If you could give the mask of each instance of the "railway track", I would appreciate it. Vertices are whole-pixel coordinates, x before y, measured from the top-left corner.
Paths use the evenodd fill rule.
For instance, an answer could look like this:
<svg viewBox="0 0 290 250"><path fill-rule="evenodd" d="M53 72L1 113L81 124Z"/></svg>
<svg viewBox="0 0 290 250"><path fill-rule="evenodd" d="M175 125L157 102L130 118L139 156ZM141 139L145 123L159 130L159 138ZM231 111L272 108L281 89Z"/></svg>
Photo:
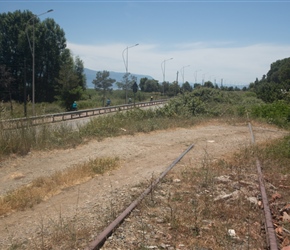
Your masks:
<svg viewBox="0 0 290 250"><path fill-rule="evenodd" d="M148 188L134 201L113 221L110 225L101 232L93 242L89 243L89 246L84 250L93 250L98 249L102 246L105 241L112 233L132 211L144 198L147 195L151 192L154 188L166 175L184 156L185 154L191 150L194 146L194 144L191 144L186 150L160 175L160 177L150 184Z"/></svg>
<svg viewBox="0 0 290 250"><path fill-rule="evenodd" d="M130 205L112 222L91 242L89 242L85 250L94 250L101 249L106 241L130 214L143 199L155 188L167 174L194 146L194 144L192 144L160 175L160 177L150 184L148 188L134 201ZM266 236L267 249L272 250L278 250L279 248L272 217L265 186L265 181L263 176L261 164L258 158L256 161L257 173L257 179L259 182L261 198L263 206L263 223L265 228ZM251 123L248 123L248 126L251 138L251 141L254 146L255 143L255 138Z"/></svg>
<svg viewBox="0 0 290 250"><path fill-rule="evenodd" d="M270 208L269 204L266 190L265 185L265 181L263 176L261 164L259 159L257 158L256 160L256 164L259 183L264 213L264 217L265 223L264 221L265 226L266 236L267 243L270 250L278 250L278 244L274 227ZM251 123L248 124L249 128L251 137L252 144L255 144L255 138L252 127Z"/></svg>

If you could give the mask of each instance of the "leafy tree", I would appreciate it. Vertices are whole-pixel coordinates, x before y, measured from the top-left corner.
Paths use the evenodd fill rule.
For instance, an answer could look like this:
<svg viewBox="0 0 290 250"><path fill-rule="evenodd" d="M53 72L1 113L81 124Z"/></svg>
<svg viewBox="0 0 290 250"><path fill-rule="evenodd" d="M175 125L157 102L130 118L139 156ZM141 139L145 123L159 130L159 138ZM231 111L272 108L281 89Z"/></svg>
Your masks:
<svg viewBox="0 0 290 250"><path fill-rule="evenodd" d="M192 87L187 81L184 83L183 82L181 89L183 93L186 92L191 92L193 88Z"/></svg>
<svg viewBox="0 0 290 250"><path fill-rule="evenodd" d="M149 78L145 77L140 79L139 87L141 91L144 91L145 89L145 84L148 79Z"/></svg>
<svg viewBox="0 0 290 250"><path fill-rule="evenodd" d="M203 86L199 83L194 83L194 89L201 88Z"/></svg>
<svg viewBox="0 0 290 250"><path fill-rule="evenodd" d="M129 73L125 73L123 77L123 78L122 82L118 82L117 84L118 88L120 88L124 90L125 92L125 103L127 103L128 91L132 90L133 83L137 81L137 77L133 75L132 75Z"/></svg>
<svg viewBox="0 0 290 250"><path fill-rule="evenodd" d="M12 78L11 72L7 69L6 69L5 65L0 65L0 80L1 98L2 100L6 100L8 99L10 103L11 112L13 112L12 97L12 84L14 81L13 76Z"/></svg>
<svg viewBox="0 0 290 250"><path fill-rule="evenodd" d="M160 92L165 94L169 94L167 93L170 92L170 85L172 85L168 82L163 82L161 86L160 84Z"/></svg>
<svg viewBox="0 0 290 250"><path fill-rule="evenodd" d="M55 100L57 83L54 79L58 77L61 65L61 55L66 46L66 41L64 31L57 25L53 19L45 19L42 23L39 18L29 11L16 11L12 13L10 12L0 14L0 65L6 65L15 80L12 84L11 89L11 98L17 101L23 101L24 97L24 93L27 87L27 91L31 97L32 93L33 52L32 54L33 45L33 40L35 43L34 57L35 59L35 102L47 101L50 102ZM33 34L33 27L34 29L34 37Z"/></svg>
<svg viewBox="0 0 290 250"><path fill-rule="evenodd" d="M66 48L66 40L64 36L64 31L55 23L53 19L47 19L37 25L37 31L35 34L36 43L35 52L35 72L36 76L35 83L35 98L36 102L51 102L55 100L55 95L57 95L56 89L57 82L54 80L59 76L60 70L63 64L62 59L62 55Z"/></svg>
<svg viewBox="0 0 290 250"><path fill-rule="evenodd" d="M174 81L173 83L169 85L168 93L167 94L172 97L173 96L177 96L177 94L179 94L181 89L180 88L180 87L177 81Z"/></svg>
<svg viewBox="0 0 290 250"><path fill-rule="evenodd" d="M10 69L9 70L15 80L15 81L9 85L10 90L5 89L6 92L10 92L12 99L19 99L20 97L19 95L21 90L23 89L24 69L24 59L29 56L31 59L31 54L27 48L26 53L23 48L23 43L25 24L29 17L27 12L23 16L20 11L17 11L13 13L4 13L0 14L0 65L6 65L6 69Z"/></svg>
<svg viewBox="0 0 290 250"><path fill-rule="evenodd" d="M111 78L109 78L110 74L110 72L105 70L103 71L98 71L96 74L96 79L94 79L92 83L96 86L95 87L96 91L101 91L102 95L102 98L103 106L105 106L105 100L107 93L108 92L112 91L112 87L114 82L116 82L116 80Z"/></svg>
<svg viewBox="0 0 290 250"><path fill-rule="evenodd" d="M290 91L290 58L286 58L282 60L277 60L276 62L272 63L270 69L267 74L263 76L261 80L256 79L256 82L249 84L249 88L256 93L258 98L260 98L264 101L270 103L275 101L285 99L283 100L288 100L288 95L284 95Z"/></svg>
<svg viewBox="0 0 290 250"><path fill-rule="evenodd" d="M82 87L79 84L79 77L78 73L75 69L75 64L72 57L69 49L65 49L65 50L62 55L62 63L58 78L56 80L58 84L58 93L57 97L61 102L61 103L66 109L67 110L71 110L71 106L73 102L78 100L81 98L83 91Z"/></svg>
<svg viewBox="0 0 290 250"><path fill-rule="evenodd" d="M207 81L204 83L204 87L210 88L214 88L214 86L212 82L211 81Z"/></svg>
<svg viewBox="0 0 290 250"><path fill-rule="evenodd" d="M140 86L141 91L146 92L156 92L160 91L160 86L158 81L153 79L149 79L146 77L140 79L139 88Z"/></svg>
<svg viewBox="0 0 290 250"><path fill-rule="evenodd" d="M75 59L75 71L78 77L78 84L84 91L86 88L86 77L84 73L84 64L82 60L81 60L79 56L78 55Z"/></svg>

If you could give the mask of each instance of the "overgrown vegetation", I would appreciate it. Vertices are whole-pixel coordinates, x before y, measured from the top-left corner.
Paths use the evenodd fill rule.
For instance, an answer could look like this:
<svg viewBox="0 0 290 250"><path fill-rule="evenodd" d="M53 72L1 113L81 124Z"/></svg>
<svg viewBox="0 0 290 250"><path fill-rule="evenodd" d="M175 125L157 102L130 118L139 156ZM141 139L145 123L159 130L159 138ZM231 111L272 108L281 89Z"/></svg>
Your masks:
<svg viewBox="0 0 290 250"><path fill-rule="evenodd" d="M168 104L161 108L144 110L140 109L136 109L124 112L93 118L88 123L76 130L72 127L64 124L51 126L45 125L36 127L32 126L14 130L1 130L0 135L0 158L12 153L24 155L33 149L38 150L45 148L61 148L74 147L82 143L89 138L101 140L106 137L118 136L127 134L131 135L138 132L147 132L175 127L186 127L211 118L227 120L239 119L240 120L257 119L269 123L274 124L287 129L289 127L290 109L288 104L284 99L273 103L265 103L256 97L254 92L230 91L223 91L218 89L208 88L200 88L188 93L186 93L170 100Z"/></svg>
<svg viewBox="0 0 290 250"><path fill-rule="evenodd" d="M257 97L268 103L274 102L278 100L286 100L289 102L290 78L290 58L286 58L272 63L269 70L266 75L263 75L262 79L258 79L254 82L249 85L249 88L257 94Z"/></svg>

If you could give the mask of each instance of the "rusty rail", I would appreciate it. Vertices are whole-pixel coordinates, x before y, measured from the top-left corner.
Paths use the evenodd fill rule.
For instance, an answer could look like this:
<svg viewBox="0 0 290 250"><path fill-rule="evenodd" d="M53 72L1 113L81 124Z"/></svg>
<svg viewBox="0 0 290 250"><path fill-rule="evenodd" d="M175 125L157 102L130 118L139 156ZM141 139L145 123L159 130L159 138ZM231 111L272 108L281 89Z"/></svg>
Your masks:
<svg viewBox="0 0 290 250"><path fill-rule="evenodd" d="M261 165L259 159L256 159L256 163L258 175L258 177L260 189L263 205L265 221L265 227L267 239L267 243L270 250L278 250L278 244L275 231L273 224L272 217L269 205L265 186L265 182L263 176ZM255 144L255 139L251 124L252 123L248 123L252 141L252 144Z"/></svg>
<svg viewBox="0 0 290 250"><path fill-rule="evenodd" d="M166 175L184 156L187 153L194 147L194 144L192 144L161 174L143 193L124 210L114 221L97 236L95 240L88 244L88 246L84 249L87 250L98 250L103 245L105 241L112 233L123 221L139 203L143 200L145 196L149 194L152 190Z"/></svg>

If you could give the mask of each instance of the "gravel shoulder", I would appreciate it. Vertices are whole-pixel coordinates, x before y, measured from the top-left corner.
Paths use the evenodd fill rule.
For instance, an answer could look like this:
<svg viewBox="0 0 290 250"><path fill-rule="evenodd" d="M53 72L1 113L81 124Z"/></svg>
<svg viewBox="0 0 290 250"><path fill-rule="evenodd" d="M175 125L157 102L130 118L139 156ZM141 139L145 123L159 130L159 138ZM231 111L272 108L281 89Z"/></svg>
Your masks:
<svg viewBox="0 0 290 250"><path fill-rule="evenodd" d="M32 241L38 242L40 235L42 241L46 241L43 235L51 235L54 227L59 223L60 217L71 219L77 217L82 224L95 229L91 233L93 238L99 231L118 210L122 209L120 204L128 204L138 192L138 185L156 178L182 153L187 149L189 145L194 144L194 148L183 158L179 164L201 166L204 158L208 155L213 159L223 158L251 144L249 129L247 124L238 124L232 125L213 122L188 128L181 128L144 134L144 133L113 138L108 138L102 141L91 141L73 149L33 152L24 157L13 156L0 163L0 196L8 192L28 184L37 177L52 175L56 171L60 171L98 157L119 157L122 165L117 169L76 186L64 189L58 194L26 211L15 212L0 218L0 249L9 249L14 244L22 244L22 249L30 249ZM261 143L281 137L289 133L288 132L269 126L252 123L255 136L256 143Z"/></svg>

